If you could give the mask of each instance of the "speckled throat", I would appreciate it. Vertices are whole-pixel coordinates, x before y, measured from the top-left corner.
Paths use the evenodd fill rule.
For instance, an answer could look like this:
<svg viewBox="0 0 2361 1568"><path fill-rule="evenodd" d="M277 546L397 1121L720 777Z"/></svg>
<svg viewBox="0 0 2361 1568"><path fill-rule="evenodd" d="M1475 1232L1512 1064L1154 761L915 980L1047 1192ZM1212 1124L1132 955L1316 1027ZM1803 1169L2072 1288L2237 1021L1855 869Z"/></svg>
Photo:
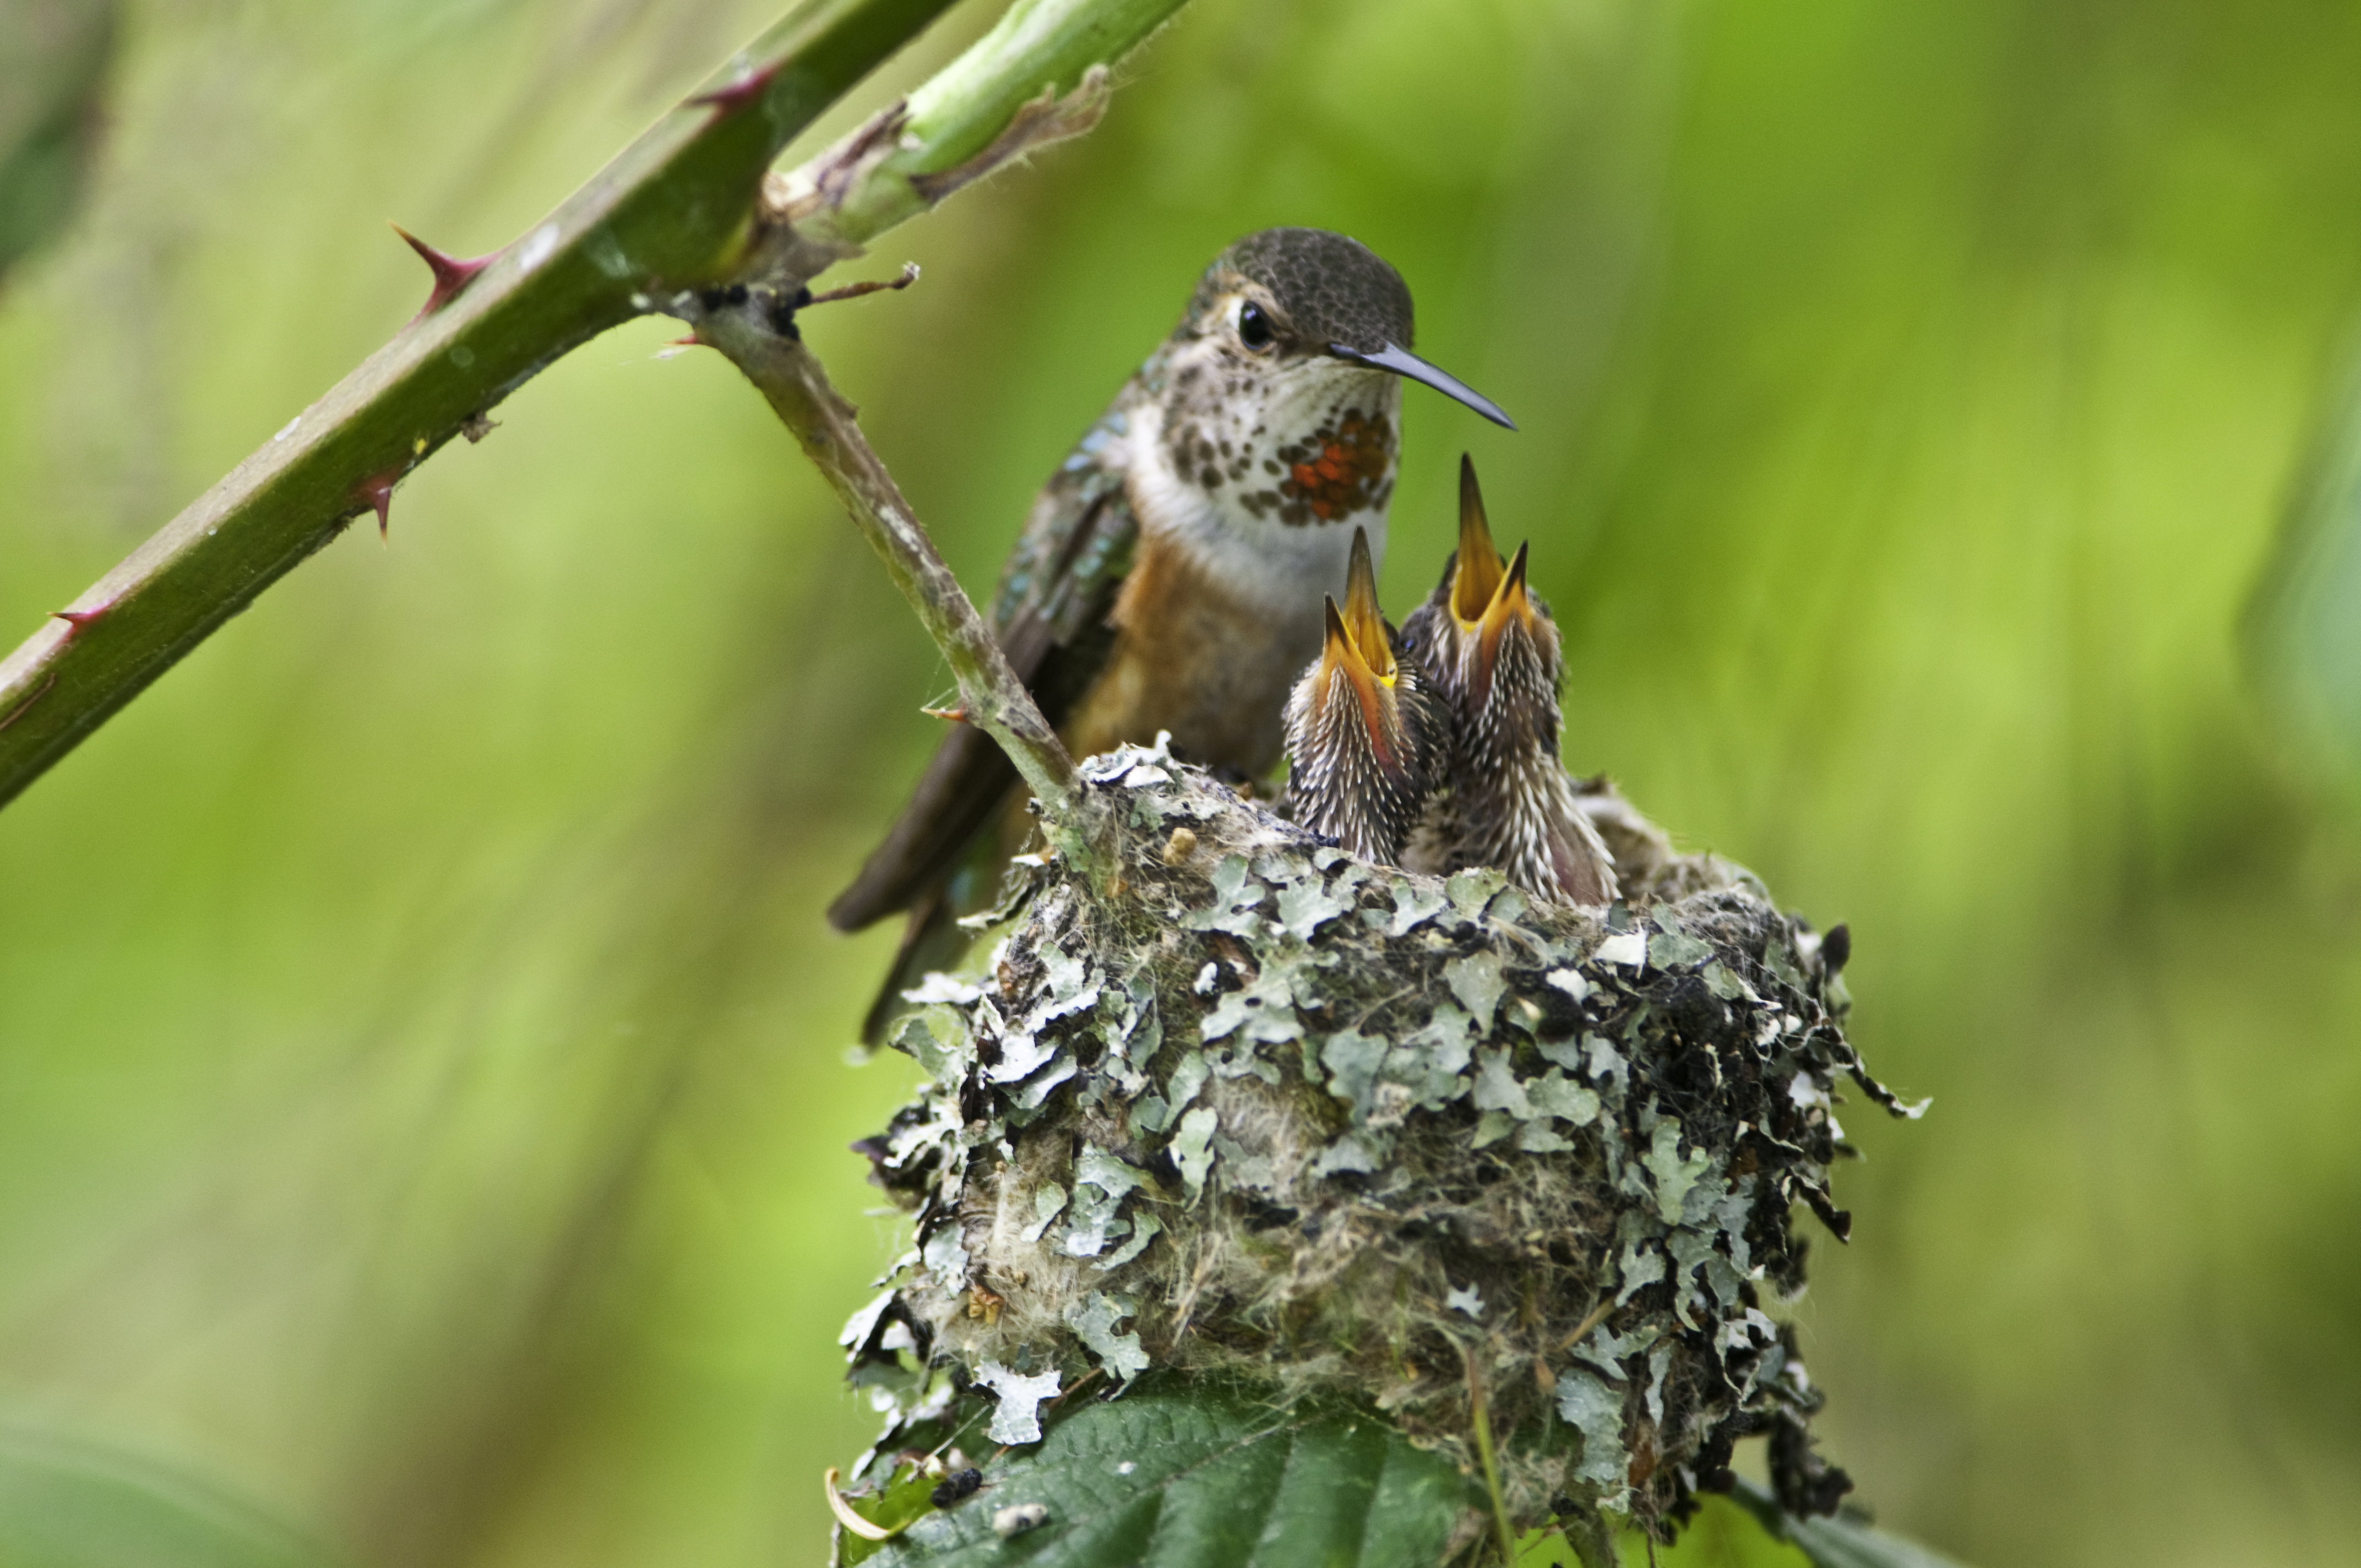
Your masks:
<svg viewBox="0 0 2361 1568"><path fill-rule="evenodd" d="M1384 514L1394 488L1400 381L1345 363L1302 367L1283 381L1257 365L1220 362L1224 356L1216 349L1180 357L1167 397L1163 435L1171 470L1213 499L1225 499L1252 517L1296 529L1367 521L1366 513Z"/></svg>
<svg viewBox="0 0 2361 1568"><path fill-rule="evenodd" d="M1216 339L1176 340L1142 382L1143 404L1132 417L1128 478L1143 527L1184 548L1210 576L1257 602L1303 620L1307 642L1317 631L1320 595L1341 591L1354 526L1367 530L1373 554L1381 561L1396 474L1401 382L1391 376L1336 359L1279 367L1244 360Z"/></svg>

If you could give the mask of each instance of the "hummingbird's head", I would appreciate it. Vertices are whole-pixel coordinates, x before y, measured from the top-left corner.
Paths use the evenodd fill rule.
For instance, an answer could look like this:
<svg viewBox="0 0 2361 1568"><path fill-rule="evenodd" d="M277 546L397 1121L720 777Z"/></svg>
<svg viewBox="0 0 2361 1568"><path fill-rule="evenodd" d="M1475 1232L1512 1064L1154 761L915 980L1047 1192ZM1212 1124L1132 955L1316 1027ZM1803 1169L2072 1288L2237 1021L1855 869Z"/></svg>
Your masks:
<svg viewBox="0 0 2361 1568"><path fill-rule="evenodd" d="M1247 236L1222 253L1204 272L1165 364L1163 437L1171 473L1217 505L1290 528L1313 529L1356 521L1372 527L1382 548L1382 521L1393 483L1401 379L1419 379L1506 425L1510 422L1489 401L1410 352L1415 327L1411 292L1394 269L1356 240L1321 229L1276 228Z"/></svg>
<svg viewBox="0 0 2361 1568"><path fill-rule="evenodd" d="M1521 543L1512 557L1504 561L1494 542L1472 461L1463 454L1460 492L1460 540L1433 595L1405 626L1405 636L1444 698L1457 712L1464 730L1481 751L1537 741L1555 752L1562 640L1545 606L1526 585L1527 546Z"/></svg>
<svg viewBox="0 0 2361 1568"><path fill-rule="evenodd" d="M1334 838L1348 852L1382 863L1393 863L1419 816L1441 756L1441 716L1415 668L1395 657L1393 633L1378 606L1372 559L1365 530L1355 528L1345 605L1326 597L1324 647L1290 693L1285 715L1290 766L1290 795L1299 825Z"/></svg>

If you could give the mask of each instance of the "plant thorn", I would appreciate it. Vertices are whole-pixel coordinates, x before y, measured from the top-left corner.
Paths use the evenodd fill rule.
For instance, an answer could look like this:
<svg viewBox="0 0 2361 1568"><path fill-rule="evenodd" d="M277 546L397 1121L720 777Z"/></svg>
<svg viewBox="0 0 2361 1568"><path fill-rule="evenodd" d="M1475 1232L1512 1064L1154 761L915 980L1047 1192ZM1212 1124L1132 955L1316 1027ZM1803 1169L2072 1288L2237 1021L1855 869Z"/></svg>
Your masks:
<svg viewBox="0 0 2361 1568"><path fill-rule="evenodd" d="M762 70L748 72L730 86L689 98L685 106L711 106L719 111L717 118L730 115L763 95L780 69L780 62L774 62Z"/></svg>
<svg viewBox="0 0 2361 1568"><path fill-rule="evenodd" d="M459 293L476 275L490 264L497 253L471 258L456 258L433 247L396 225L389 225L429 266L434 281L427 300L413 320L434 313Z"/></svg>
<svg viewBox="0 0 2361 1568"><path fill-rule="evenodd" d="M364 479L358 488L361 498L375 512L379 522L381 543L388 538L390 500L394 484L405 470L397 468Z"/></svg>

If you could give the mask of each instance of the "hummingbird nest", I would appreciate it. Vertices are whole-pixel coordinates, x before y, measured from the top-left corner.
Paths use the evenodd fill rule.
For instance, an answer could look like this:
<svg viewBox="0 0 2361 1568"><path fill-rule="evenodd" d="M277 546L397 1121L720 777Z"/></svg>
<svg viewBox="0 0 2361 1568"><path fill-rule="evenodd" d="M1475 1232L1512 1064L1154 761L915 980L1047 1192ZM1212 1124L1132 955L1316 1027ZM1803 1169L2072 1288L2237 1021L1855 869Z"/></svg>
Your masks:
<svg viewBox="0 0 2361 1568"><path fill-rule="evenodd" d="M1791 1512L1828 1512L1849 1483L1813 1454L1805 1424L1821 1402L1774 1308L1803 1287L1806 1244L1790 1220L1799 1202L1841 1238L1849 1222L1828 1193L1841 1079L1896 1113L1916 1115L1869 1076L1843 1035L1842 950L1774 906L1753 875L1715 857L1681 857L1602 784L1590 786L1624 873L1624 900L1603 915L1532 902L1489 870L1430 878L1351 858L1158 750L1127 747L1083 764L1077 830L1107 851L1093 869L1058 856L1022 861L1004 919L1015 922L979 983L933 975L895 1041L932 1075L924 1094L864 1145L879 1182L917 1216L915 1243L845 1332L857 1379L875 1386L893 1436L973 1387L997 1394L994 1442L1037 1441L1041 1403L1090 1379L1110 1395L1151 1367L1257 1380L1279 1398L1340 1394L1371 1403L1414 1438L1474 1464L1473 1423L1488 1407L1509 1511L1521 1530L1557 1520L1596 1541L1609 1514L1663 1534L1697 1489L1725 1487L1734 1440L1768 1432L1774 1486Z"/></svg>

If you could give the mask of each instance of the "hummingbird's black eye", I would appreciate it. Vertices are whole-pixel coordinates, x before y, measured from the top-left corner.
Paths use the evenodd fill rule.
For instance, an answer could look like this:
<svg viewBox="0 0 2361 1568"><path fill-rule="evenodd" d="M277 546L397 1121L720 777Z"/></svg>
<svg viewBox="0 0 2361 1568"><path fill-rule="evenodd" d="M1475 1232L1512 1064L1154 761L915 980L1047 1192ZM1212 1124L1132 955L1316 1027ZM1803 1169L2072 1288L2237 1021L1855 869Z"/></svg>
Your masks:
<svg viewBox="0 0 2361 1568"><path fill-rule="evenodd" d="M1248 349L1257 352L1269 348L1276 340L1276 331L1264 310L1256 302L1248 301L1240 307L1237 323L1237 330L1240 340Z"/></svg>

